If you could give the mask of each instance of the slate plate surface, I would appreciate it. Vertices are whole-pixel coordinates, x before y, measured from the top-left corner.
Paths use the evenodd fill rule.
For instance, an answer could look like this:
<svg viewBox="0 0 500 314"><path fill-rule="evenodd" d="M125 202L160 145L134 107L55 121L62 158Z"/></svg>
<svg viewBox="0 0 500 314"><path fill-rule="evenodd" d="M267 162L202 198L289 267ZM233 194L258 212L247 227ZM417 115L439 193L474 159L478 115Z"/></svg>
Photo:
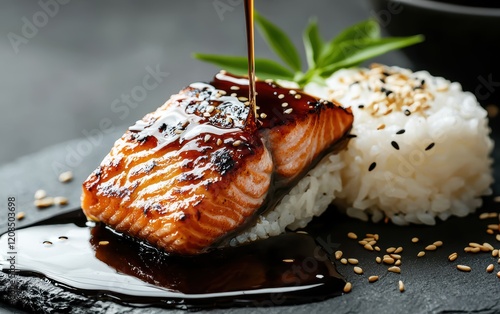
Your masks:
<svg viewBox="0 0 500 314"><path fill-rule="evenodd" d="M236 313L318 313L326 312L347 313L424 313L461 312L500 313L500 279L495 276L500 266L490 253L474 254L463 254L463 248L471 241L480 243L488 242L500 249L500 242L485 232L487 223L498 223L498 219L491 221L479 220L477 213L464 218L452 218L433 227L417 226L399 227L388 224L374 224L357 221L330 210L314 223L329 225L313 236L331 245L330 249L337 247L343 251L345 256L357 258L366 273L361 276L355 275L351 266L337 265L338 269L353 285L353 291L343 296L316 303L296 306L278 306L270 308L247 308L224 310ZM111 133L91 143L88 139L80 139L50 147L36 154L24 157L0 168L0 178L2 185L0 200L4 205L8 197L16 197L18 211L26 212L26 218L18 223L18 228L79 207L80 184L101 160L124 129ZM97 300L73 293L42 279L31 277L18 277L18 287L12 287L5 274L0 272L0 313L40 312L53 313L145 313L145 309L125 306L103 300ZM386 266L375 264L376 253L365 250L353 240L346 237L348 231L353 231L360 235L367 233L380 233L379 247L404 246L402 274L387 273ZM41 187L51 196L64 195L71 201L66 207L56 207L40 210L33 207L33 193ZM500 150L497 146L494 153L496 182L493 187L495 195L500 195L500 166ZM472 273L459 272L455 267L457 263L447 262L447 256L454 251L459 253L459 263L472 266ZM426 245L437 240L443 241L445 245L434 252L429 252L422 259L415 256ZM57 174L63 170L73 170L75 179L65 185L57 181ZM491 198L486 198L484 206L479 212L500 211L500 203L493 202ZM500 140L500 118L490 120L494 139ZM0 233L6 231L6 207L1 205ZM148 308L147 313L180 313L184 311ZM398 292L397 281L402 279L407 287L404 293ZM379 281L369 284L366 278L370 275L380 275ZM484 268L491 263L495 264L495 273L487 273ZM410 240L414 236L420 237L420 242L414 245Z"/></svg>

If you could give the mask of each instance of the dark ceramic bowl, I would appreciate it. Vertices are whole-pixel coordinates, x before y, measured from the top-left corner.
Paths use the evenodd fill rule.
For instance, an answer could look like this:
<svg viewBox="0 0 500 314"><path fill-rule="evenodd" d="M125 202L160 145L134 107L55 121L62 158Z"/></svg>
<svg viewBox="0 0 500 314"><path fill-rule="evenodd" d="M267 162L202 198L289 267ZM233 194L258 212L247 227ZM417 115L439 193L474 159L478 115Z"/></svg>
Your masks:
<svg viewBox="0 0 500 314"><path fill-rule="evenodd" d="M425 42L403 50L412 61L414 70L428 70L432 75L444 77L451 80L460 82L465 90L472 91L483 105L491 103L500 103L500 0L445 0L439 1L417 0L369 0L374 11L372 13L386 33L392 36L405 36L417 34L423 34L426 38Z"/></svg>

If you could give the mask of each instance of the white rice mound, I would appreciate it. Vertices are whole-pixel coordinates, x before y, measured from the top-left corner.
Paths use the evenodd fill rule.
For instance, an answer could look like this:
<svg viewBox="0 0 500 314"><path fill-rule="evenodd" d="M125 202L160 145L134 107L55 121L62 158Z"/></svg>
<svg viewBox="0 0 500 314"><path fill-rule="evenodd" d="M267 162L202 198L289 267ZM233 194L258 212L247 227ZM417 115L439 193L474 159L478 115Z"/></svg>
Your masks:
<svg viewBox="0 0 500 314"><path fill-rule="evenodd" d="M437 216L442 221L453 215L463 217L473 212L482 205L481 196L491 194L490 187L493 181L491 152L493 148L486 112L479 104L473 94L463 91L459 83L453 83L440 77L433 77L427 71L412 72L406 69L375 64L370 69L364 68L345 69L337 72L326 81L326 86L310 83L304 90L323 99L334 100L353 110L354 122L351 132L355 137L351 139L346 150L327 156L299 182L274 210L260 217L256 225L231 240L231 245L281 234L286 228L293 229L303 227L315 216L321 215L331 202L346 211L347 215L361 220L378 222L387 216L394 224L405 225L409 223L435 225Z"/></svg>

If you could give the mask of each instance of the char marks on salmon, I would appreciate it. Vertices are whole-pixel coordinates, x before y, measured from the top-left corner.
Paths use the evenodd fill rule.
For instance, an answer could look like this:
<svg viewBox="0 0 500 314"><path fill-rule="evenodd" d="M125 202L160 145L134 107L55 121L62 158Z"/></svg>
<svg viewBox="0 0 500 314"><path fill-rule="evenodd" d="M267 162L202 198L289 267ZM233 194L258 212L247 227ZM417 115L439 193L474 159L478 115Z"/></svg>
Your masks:
<svg viewBox="0 0 500 314"><path fill-rule="evenodd" d="M185 255L203 253L250 223L257 214L270 209L283 194L337 142L345 139L353 120L351 112L334 103L316 99L299 91L281 87L273 82L256 81L259 120L246 121L251 109L248 105L248 80L220 72L210 84L195 83L170 98L164 105L137 122L117 141L109 154L83 184L82 208L89 219L102 222L116 230L148 242L171 253Z"/></svg>

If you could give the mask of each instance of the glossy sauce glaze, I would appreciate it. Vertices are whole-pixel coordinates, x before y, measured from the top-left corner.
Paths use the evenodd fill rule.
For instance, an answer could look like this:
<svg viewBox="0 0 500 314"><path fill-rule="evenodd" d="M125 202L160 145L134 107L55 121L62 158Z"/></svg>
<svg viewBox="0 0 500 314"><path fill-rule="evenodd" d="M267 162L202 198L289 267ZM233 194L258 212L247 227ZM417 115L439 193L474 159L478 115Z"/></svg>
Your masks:
<svg viewBox="0 0 500 314"><path fill-rule="evenodd" d="M277 237L235 248L224 249L192 257L174 257L146 244L116 233L103 225L86 226L86 220L81 211L74 211L17 231L18 239L17 274L23 276L34 276L46 278L60 286L66 287L77 293L96 300L111 300L128 305L143 306L147 305L171 308L205 308L239 306L273 306L317 301L341 294L345 282L337 272L326 251L306 233L288 233ZM0 265L5 273L10 272L6 256L1 256ZM6 247L7 234L0 237L1 247Z"/></svg>

